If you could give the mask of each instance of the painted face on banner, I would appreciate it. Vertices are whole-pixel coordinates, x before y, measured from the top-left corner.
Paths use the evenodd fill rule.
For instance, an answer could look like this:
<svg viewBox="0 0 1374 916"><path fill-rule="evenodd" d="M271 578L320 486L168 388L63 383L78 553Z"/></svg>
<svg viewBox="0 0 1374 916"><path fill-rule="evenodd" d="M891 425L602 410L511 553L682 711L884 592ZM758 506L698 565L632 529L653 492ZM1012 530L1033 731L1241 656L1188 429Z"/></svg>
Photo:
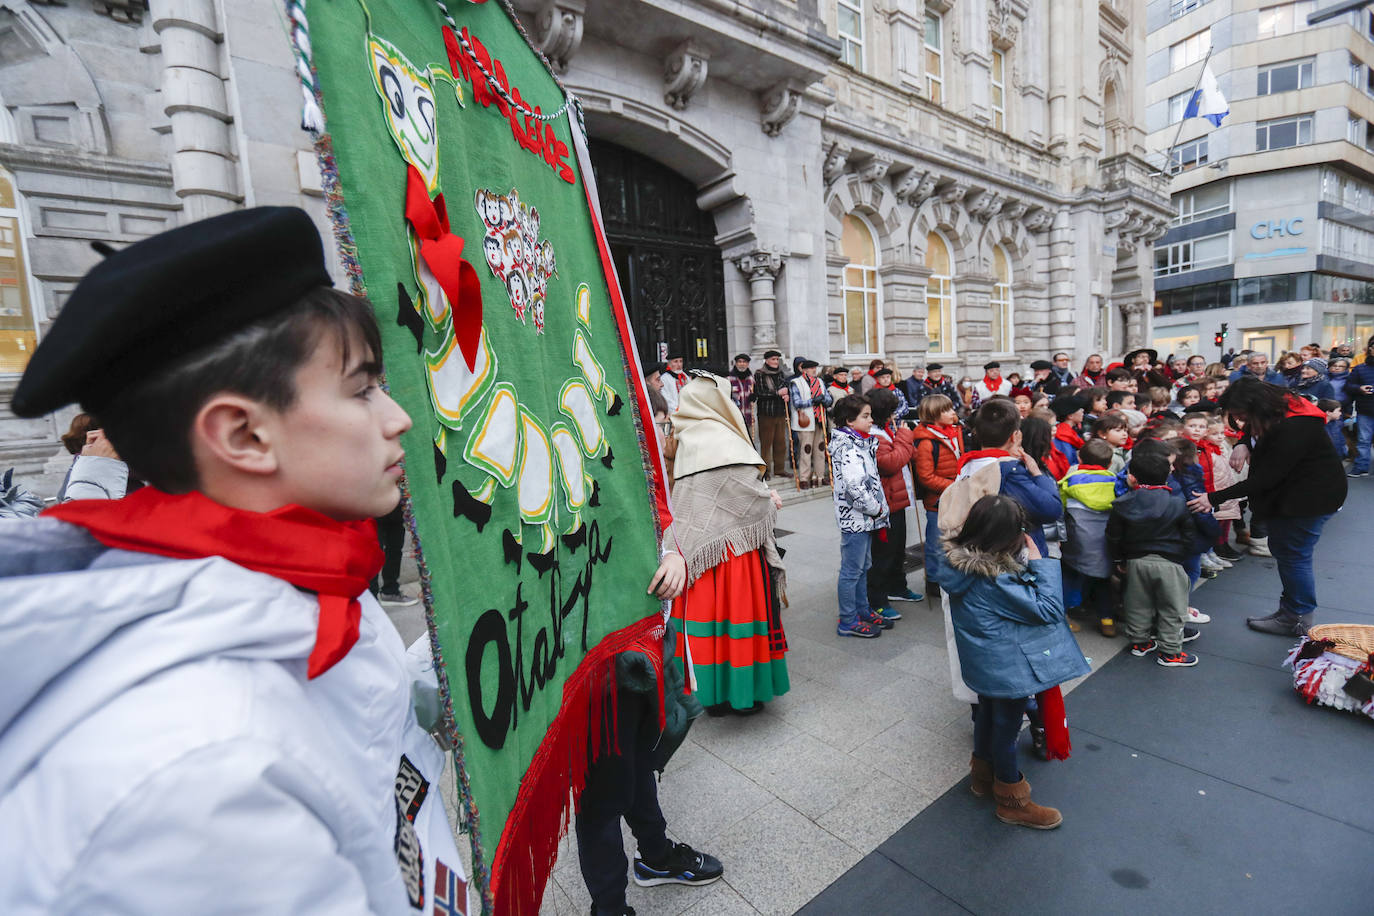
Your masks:
<svg viewBox="0 0 1374 916"><path fill-rule="evenodd" d="M369 36L369 48L375 86L384 103L385 116L389 129L405 160L416 168L424 178L430 192L437 190L437 140L435 96L427 74L420 71L391 44L375 36Z"/></svg>

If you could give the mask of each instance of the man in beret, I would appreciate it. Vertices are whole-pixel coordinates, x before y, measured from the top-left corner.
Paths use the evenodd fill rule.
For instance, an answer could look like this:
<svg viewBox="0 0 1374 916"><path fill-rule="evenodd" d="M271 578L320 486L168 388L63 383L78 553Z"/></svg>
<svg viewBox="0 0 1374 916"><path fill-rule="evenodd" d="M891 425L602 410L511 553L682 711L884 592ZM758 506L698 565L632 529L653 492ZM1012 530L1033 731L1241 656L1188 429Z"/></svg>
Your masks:
<svg viewBox="0 0 1374 916"><path fill-rule="evenodd" d="M1043 393L1050 397L1057 395L1061 389L1061 380L1054 372L1055 367L1053 363L1047 360L1034 360L1030 365L1032 377L1027 386L1034 392Z"/></svg>
<svg viewBox="0 0 1374 916"><path fill-rule="evenodd" d="M789 396L788 400L791 432L796 444L795 461L797 472L796 479L800 490L823 484L828 478L826 431L828 409L833 403L833 398L819 376L819 364L816 360L804 359L798 363L800 373L789 382Z"/></svg>
<svg viewBox="0 0 1374 916"><path fill-rule="evenodd" d="M987 363L983 367L985 374L983 378L974 384L975 392L979 401L983 402L996 395L1008 396L1012 386L1010 382L1001 376L1001 363L995 360Z"/></svg>
<svg viewBox="0 0 1374 916"><path fill-rule="evenodd" d="M789 438L787 402L788 384L781 366L781 353L773 348L764 352L764 365L754 373L753 395L757 409L757 420L760 443L760 453L765 463L765 480L773 475L790 476L786 468Z"/></svg>
<svg viewBox="0 0 1374 916"><path fill-rule="evenodd" d="M382 353L378 328L369 302L331 288L320 237L303 210L255 207L180 227L114 253L84 276L30 361L10 406L21 417L38 417L74 401L100 416L106 436L145 488L120 500L75 500L28 521L0 521L0 666L6 680L0 707L0 895L7 913L331 912L424 913L438 886L462 895L454 905L474 912L439 788L446 753L428 733L439 713L427 640L410 653L367 588L383 562L372 520L397 506L407 415L379 386ZM673 597L686 579L680 555L660 569L659 595Z"/></svg>
<svg viewBox="0 0 1374 916"><path fill-rule="evenodd" d="M957 406L961 403L958 391L952 379L943 373L944 366L938 362L928 363L926 370L926 377L923 383L921 398L934 394L942 394L950 398L951 402ZM909 412L914 409L915 405L909 405Z"/></svg>

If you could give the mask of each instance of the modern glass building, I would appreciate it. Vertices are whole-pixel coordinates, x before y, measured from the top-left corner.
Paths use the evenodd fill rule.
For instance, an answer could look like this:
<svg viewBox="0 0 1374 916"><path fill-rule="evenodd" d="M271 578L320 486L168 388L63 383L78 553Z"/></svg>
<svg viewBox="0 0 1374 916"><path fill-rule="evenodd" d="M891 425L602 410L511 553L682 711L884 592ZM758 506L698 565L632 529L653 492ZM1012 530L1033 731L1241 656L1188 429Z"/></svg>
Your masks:
<svg viewBox="0 0 1374 916"><path fill-rule="evenodd" d="M1222 349L1259 349L1276 355L1314 341L1325 347L1374 335L1374 22L1374 15L1364 9L1309 28L1305 21L1316 5L1310 0L1273 5L1262 0L1151 0L1147 12L1147 132L1157 165L1174 172L1170 188L1173 216L1167 233L1155 243L1153 345L1161 352L1219 354L1213 336L1225 322L1230 330ZM1205 62L1229 102L1230 113L1219 128L1204 119L1182 117Z"/></svg>

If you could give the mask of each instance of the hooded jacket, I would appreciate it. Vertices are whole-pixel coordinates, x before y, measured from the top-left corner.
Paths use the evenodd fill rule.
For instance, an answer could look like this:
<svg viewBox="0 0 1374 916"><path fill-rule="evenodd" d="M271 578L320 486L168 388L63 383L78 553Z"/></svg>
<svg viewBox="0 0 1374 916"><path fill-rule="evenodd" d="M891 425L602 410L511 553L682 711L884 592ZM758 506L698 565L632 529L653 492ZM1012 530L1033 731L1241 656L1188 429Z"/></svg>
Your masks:
<svg viewBox="0 0 1374 916"><path fill-rule="evenodd" d="M911 430L894 426L889 429L874 429L873 434L878 440L875 456L875 460L890 514L897 513L911 506L915 498L915 486L910 466L913 459L913 438Z"/></svg>
<svg viewBox="0 0 1374 916"><path fill-rule="evenodd" d="M1085 575L1105 579L1111 574L1111 563L1106 544L1106 524L1111 507L1115 499L1115 477L1110 470L1093 466L1074 466L1059 482L1059 488L1065 511L1067 538L1061 547L1063 563Z"/></svg>
<svg viewBox="0 0 1374 916"><path fill-rule="evenodd" d="M974 692L986 697L1015 698L1027 697L1088 673L1090 669L1066 623L1059 562L1053 559L1036 559L1024 564L1010 555L978 552L946 540L943 561L935 574L939 585L949 594L950 610L963 681Z"/></svg>
<svg viewBox="0 0 1374 916"><path fill-rule="evenodd" d="M420 672L429 652L408 654L392 624L370 594L360 596L359 640L342 660L312 681L305 666L316 639L318 604L313 594L218 558L180 560L105 548L79 528L51 519L0 522L0 727L0 910L10 916L55 912L158 913L214 910L253 913L413 913L434 899L436 881L466 887L439 789L445 754L417 722L411 688L434 680Z"/></svg>
<svg viewBox="0 0 1374 916"><path fill-rule="evenodd" d="M833 434L829 446L833 478L833 494L837 524L842 532L862 532L887 527L889 512L876 462L877 438L873 436L863 437L843 426Z"/></svg>

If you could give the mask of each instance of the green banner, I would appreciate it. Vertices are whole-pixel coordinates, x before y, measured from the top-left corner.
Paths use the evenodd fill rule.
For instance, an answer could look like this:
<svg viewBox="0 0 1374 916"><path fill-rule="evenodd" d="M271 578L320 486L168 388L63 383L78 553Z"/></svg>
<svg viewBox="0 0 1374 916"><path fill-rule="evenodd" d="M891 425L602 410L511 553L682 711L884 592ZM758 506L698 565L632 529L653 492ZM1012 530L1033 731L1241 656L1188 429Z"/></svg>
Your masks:
<svg viewBox="0 0 1374 916"><path fill-rule="evenodd" d="M612 293L572 131L580 129L561 88L499 3L330 0L310 0L306 8L314 77L303 81L322 103L325 131L319 143L342 255L380 318L389 389L415 422L404 440L410 502L453 711L461 737L478 881L488 868L497 912L520 912L541 892L563 815L562 806L585 766L588 709L601 685L577 676L631 638L658 637L659 603L644 591L659 561L654 478L641 420L642 390L617 294ZM529 810L535 798L554 799L555 813Z"/></svg>

